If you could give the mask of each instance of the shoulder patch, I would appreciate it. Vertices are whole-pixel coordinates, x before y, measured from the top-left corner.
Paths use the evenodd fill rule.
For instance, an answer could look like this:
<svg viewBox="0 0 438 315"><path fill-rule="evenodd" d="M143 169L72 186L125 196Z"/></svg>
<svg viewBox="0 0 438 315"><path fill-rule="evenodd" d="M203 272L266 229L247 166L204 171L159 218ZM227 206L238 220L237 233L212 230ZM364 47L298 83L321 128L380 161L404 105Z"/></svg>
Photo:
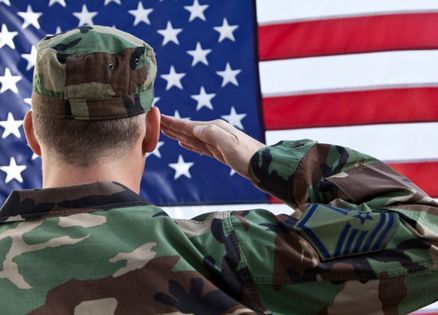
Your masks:
<svg viewBox="0 0 438 315"><path fill-rule="evenodd" d="M315 248L318 252L322 261L326 260L378 251L383 250L387 243L390 239L398 225L398 214L390 211L380 212L376 212L356 210L350 210L334 207L329 205L311 204L303 216L297 223L295 227Z"/></svg>

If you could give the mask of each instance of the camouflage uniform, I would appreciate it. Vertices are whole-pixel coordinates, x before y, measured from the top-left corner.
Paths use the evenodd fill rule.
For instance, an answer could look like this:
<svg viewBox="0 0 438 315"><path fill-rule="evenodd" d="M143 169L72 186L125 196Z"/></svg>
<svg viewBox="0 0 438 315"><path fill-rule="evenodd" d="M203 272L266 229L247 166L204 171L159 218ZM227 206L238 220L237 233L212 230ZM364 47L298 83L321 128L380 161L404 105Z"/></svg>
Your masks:
<svg viewBox="0 0 438 315"><path fill-rule="evenodd" d="M431 303L438 299L438 204L408 180L378 160L347 148L304 140L283 142L260 149L251 159L250 168L251 179L256 186L292 206L296 211L292 214L275 215L265 210L219 212L201 215L191 220L174 220L161 209L149 204L136 194L118 183L101 182L85 185L12 192L0 211L0 314L163 314L232 315L255 314L404 314ZM58 116L78 111L59 107ZM93 109L80 117L92 117ZM126 103L119 101L118 106L126 107Z"/></svg>
<svg viewBox="0 0 438 315"><path fill-rule="evenodd" d="M48 36L39 43L33 81L32 110L38 114L62 119L95 120L111 119L128 117L144 113L151 108L154 96L153 85L157 69L153 49L145 42L131 35L109 27L93 26L85 26L52 36Z"/></svg>

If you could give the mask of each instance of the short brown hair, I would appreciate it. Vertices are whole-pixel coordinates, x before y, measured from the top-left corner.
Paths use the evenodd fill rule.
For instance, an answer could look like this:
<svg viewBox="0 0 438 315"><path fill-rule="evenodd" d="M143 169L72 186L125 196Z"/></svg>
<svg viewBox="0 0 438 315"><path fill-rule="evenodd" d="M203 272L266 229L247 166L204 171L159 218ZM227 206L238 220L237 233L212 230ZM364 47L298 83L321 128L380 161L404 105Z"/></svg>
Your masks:
<svg viewBox="0 0 438 315"><path fill-rule="evenodd" d="M36 138L49 148L49 152L55 154L57 158L71 165L84 167L99 159L105 159L115 157L130 148L138 138L141 132L144 119L144 114L132 117L107 120L89 121L85 120L61 119L33 113L33 122Z"/></svg>

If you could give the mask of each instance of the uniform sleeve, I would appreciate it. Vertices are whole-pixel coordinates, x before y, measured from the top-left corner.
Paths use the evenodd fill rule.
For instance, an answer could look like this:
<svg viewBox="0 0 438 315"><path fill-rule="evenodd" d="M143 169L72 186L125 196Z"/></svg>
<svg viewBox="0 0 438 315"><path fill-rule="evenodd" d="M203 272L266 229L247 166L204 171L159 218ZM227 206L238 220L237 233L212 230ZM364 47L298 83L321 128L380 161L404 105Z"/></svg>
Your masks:
<svg viewBox="0 0 438 315"><path fill-rule="evenodd" d="M282 141L276 144L260 149L252 158L250 164L250 172L253 183L260 189L290 205L295 208L307 203L329 203L336 199L340 199L356 204L364 203L375 208L401 203L427 203L431 200L422 190L405 177L401 175L384 163L370 156L345 147L327 144L322 144L309 140L302 140L298 141Z"/></svg>
<svg viewBox="0 0 438 315"><path fill-rule="evenodd" d="M296 141L283 141L261 149L251 158L250 171L252 181L257 187L291 205L296 210L291 214L274 214L262 209L249 211L232 212L228 223L236 238L242 259L247 265L257 287L257 291L264 306L275 314L351 314L357 312L364 314L405 314L438 300L438 204L410 181L379 160L351 149L340 146L318 143L308 140Z"/></svg>

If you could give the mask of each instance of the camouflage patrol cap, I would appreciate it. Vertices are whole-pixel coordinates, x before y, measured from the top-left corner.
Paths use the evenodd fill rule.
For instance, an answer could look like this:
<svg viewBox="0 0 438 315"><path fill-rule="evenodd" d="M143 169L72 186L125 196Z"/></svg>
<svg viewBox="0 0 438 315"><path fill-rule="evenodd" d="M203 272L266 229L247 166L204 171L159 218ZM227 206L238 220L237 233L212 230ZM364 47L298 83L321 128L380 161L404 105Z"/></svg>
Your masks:
<svg viewBox="0 0 438 315"><path fill-rule="evenodd" d="M109 27L97 26L84 26L59 34L45 37L37 46L37 58L33 81L32 106L33 111L41 115L80 120L99 120L120 118L138 115L148 111L152 106L154 95L153 86L157 71L155 56L152 48L144 41L132 35Z"/></svg>

